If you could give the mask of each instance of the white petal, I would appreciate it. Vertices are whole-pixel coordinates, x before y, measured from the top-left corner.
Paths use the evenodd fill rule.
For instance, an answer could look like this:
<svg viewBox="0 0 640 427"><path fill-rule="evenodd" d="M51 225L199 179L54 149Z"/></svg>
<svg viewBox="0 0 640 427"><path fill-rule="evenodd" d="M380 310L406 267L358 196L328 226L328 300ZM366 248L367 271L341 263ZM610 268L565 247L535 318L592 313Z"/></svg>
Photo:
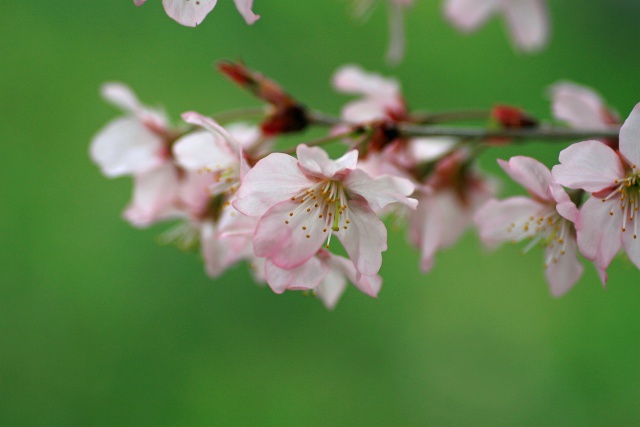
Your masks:
<svg viewBox="0 0 640 427"><path fill-rule="evenodd" d="M559 256L556 262L550 262L545 272L547 280L550 286L551 293L557 297L562 296L572 288L582 275L583 271L583 266L579 261L577 255L577 247L575 238L571 237L566 239L564 254ZM547 252L551 249L546 249Z"/></svg>
<svg viewBox="0 0 640 427"><path fill-rule="evenodd" d="M509 241L516 242L531 237L535 234L535 220L542 216L552 208L539 203L532 199L524 197L513 197L501 201L495 200L490 200L481 208L477 212L474 219L480 230L481 239L486 243L490 245Z"/></svg>
<svg viewBox="0 0 640 427"><path fill-rule="evenodd" d="M512 36L518 47L526 51L532 51L540 49L546 45L549 37L549 21L548 14L544 0L508 0L503 2L503 12Z"/></svg>
<svg viewBox="0 0 640 427"><path fill-rule="evenodd" d="M576 225L578 246L581 254L587 258L596 262L596 266L601 269L606 269L619 250L621 245L622 212L620 206L620 201L617 199L602 202L600 198L594 197L590 197L581 208L580 213L579 220ZM613 211L613 215L609 214Z"/></svg>
<svg viewBox="0 0 640 427"><path fill-rule="evenodd" d="M414 193L415 187L408 179L387 175L380 176L374 179L370 177L362 170L357 169L350 172L344 181L347 191L352 194L356 194L362 196L374 211L378 211L391 203L400 203L415 209L419 201L407 197Z"/></svg>
<svg viewBox="0 0 640 427"><path fill-rule="evenodd" d="M326 308L330 310L334 309L346 288L346 278L341 272L330 270L328 274L316 289L316 296L322 300Z"/></svg>
<svg viewBox="0 0 640 427"><path fill-rule="evenodd" d="M195 171L206 169L213 171L220 171L232 167L239 168L239 159L236 152L234 153L223 138L208 131L195 131L180 138L173 146L173 152L177 163L184 168L188 170Z"/></svg>
<svg viewBox="0 0 640 427"><path fill-rule="evenodd" d="M549 190L549 185L552 180L552 175L548 168L538 161L530 157L522 156L513 156L508 162L498 159L498 162L505 172L515 181L524 187L529 193L538 198L545 201L549 201L553 200Z"/></svg>
<svg viewBox="0 0 640 427"><path fill-rule="evenodd" d="M247 24L251 25L261 17L253 13L252 9L253 5L253 0L234 0L237 9L243 17Z"/></svg>
<svg viewBox="0 0 640 427"><path fill-rule="evenodd" d="M561 164L553 167L552 174L555 181L563 186L575 189L583 189L589 192L597 192L617 186L616 181L624 176L625 172L619 157L611 148L599 141L590 140L574 144L560 152L559 159Z"/></svg>
<svg viewBox="0 0 640 427"><path fill-rule="evenodd" d="M627 254L630 260L634 263L637 268L640 268L640 236L636 235L634 239L634 234L633 223L627 222L629 228L624 232L622 234L622 243ZM634 218L637 222L638 217ZM640 235L640 229L639 232Z"/></svg>
<svg viewBox="0 0 640 427"><path fill-rule="evenodd" d="M279 267L286 269L292 269L302 264L315 255L327 238L326 225L324 220L319 219L315 210L310 213L303 211L290 215L299 205L297 201L287 200L273 206L259 220L253 240L254 244L254 249L256 256L267 258Z"/></svg>
<svg viewBox="0 0 640 427"><path fill-rule="evenodd" d="M629 116L621 128L620 133L620 152L631 167L640 167L640 102L634 108Z"/></svg>
<svg viewBox="0 0 640 427"><path fill-rule="evenodd" d="M326 151L318 147L309 147L303 143L297 146L296 152L300 166L303 169L309 174L319 178L334 178L336 174L343 173L356 167L358 156L358 150L351 150L340 158L334 161L330 159Z"/></svg>
<svg viewBox="0 0 640 427"><path fill-rule="evenodd" d="M572 127L579 129L584 129L601 130L605 129L609 126L605 121L605 114L606 108L602 99L599 94L587 87L569 82L559 82L550 87L552 102L553 115L557 119L565 121Z"/></svg>
<svg viewBox="0 0 640 427"><path fill-rule="evenodd" d="M261 216L275 204L297 195L301 191L312 186L315 182L302 173L297 160L289 155L278 153L274 153L261 160L247 173L237 194L237 198L233 203L236 208L245 215L254 216Z"/></svg>
<svg viewBox="0 0 640 427"><path fill-rule="evenodd" d="M162 156L163 142L161 138L149 130L138 120L132 117L127 117L114 120L109 123L93 138L90 148L90 155L93 161L99 165L106 176L111 177L145 172L157 167L164 162Z"/></svg>
<svg viewBox="0 0 640 427"><path fill-rule="evenodd" d="M193 27L201 23L208 13L215 7L217 0L163 0L163 5L166 12L169 16L177 22L183 25Z"/></svg>
<svg viewBox="0 0 640 427"><path fill-rule="evenodd" d="M444 12L448 20L452 22L458 29L465 31L472 31L480 27L492 14L496 12L499 4L499 0L446 0Z"/></svg>
<svg viewBox="0 0 640 427"><path fill-rule="evenodd" d="M350 64L342 67L335 72L333 79L333 85L339 91L347 93L362 94L370 97L382 99L397 98L400 96L400 85L396 79L382 77L380 74L366 72L359 66Z"/></svg>
<svg viewBox="0 0 640 427"><path fill-rule="evenodd" d="M125 218L134 225L140 227L145 227L159 220L164 219L177 211L174 207L179 188L177 172L174 166L170 164L168 164L144 174L136 175L134 182L133 201L124 213Z"/></svg>
<svg viewBox="0 0 640 427"><path fill-rule="evenodd" d="M295 268L289 269L284 269L267 260L265 266L265 273L267 282L274 292L279 294L287 290L306 290L316 288L329 273L330 269L326 264L322 263L316 257L312 257L305 263Z"/></svg>
<svg viewBox="0 0 640 427"><path fill-rule="evenodd" d="M387 231L384 225L372 210L365 204L357 200L351 200L348 204L346 214L350 221L347 228L334 233L339 239L353 263L359 274L370 276L376 275L381 266L382 260L382 252L387 250Z"/></svg>

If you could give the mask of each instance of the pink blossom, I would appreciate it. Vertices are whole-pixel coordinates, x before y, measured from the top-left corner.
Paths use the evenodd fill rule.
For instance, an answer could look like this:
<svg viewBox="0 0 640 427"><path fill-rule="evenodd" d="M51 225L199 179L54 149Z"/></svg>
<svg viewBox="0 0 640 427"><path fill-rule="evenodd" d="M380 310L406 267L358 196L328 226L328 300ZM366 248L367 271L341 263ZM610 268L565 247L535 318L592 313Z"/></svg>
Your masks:
<svg viewBox="0 0 640 427"><path fill-rule="evenodd" d="M543 48L548 41L550 31L548 14L545 0L446 0L444 10L447 19L456 27L462 31L469 32L476 30L494 14L503 14L510 34L516 46L525 51L534 51Z"/></svg>
<svg viewBox="0 0 640 427"><path fill-rule="evenodd" d="M170 217L176 214L173 204L178 194L179 184L178 172L171 162L169 147L171 140L175 138L175 132L170 129L167 118L161 110L155 110L141 104L135 94L126 86L120 83L109 83L102 86L102 94L105 99L126 112L125 116L113 120L97 133L91 142L90 155L93 161L99 165L103 173L109 177L115 177L128 175L134 177L133 199L124 213L124 217L135 226L142 227L147 226L158 220Z"/></svg>
<svg viewBox="0 0 640 427"><path fill-rule="evenodd" d="M374 276L378 271L382 262L381 253L387 249L385 226L374 212L395 201L415 208L416 201L406 197L413 192L414 187L408 180L390 176L372 179L363 171L356 169L358 151L350 151L336 161L331 161L325 151L317 147L299 145L297 149L298 160L286 154L274 153L259 161L246 175L238 192L234 205L238 210L246 215L260 218L253 240L256 256L267 258L278 267L288 269L298 267L314 256L326 240L328 246L333 233L341 241L359 274Z"/></svg>
<svg viewBox="0 0 640 427"><path fill-rule="evenodd" d="M412 121L406 104L402 95L399 82L392 78L387 78L375 73L369 73L355 65L345 65L336 71L333 78L333 85L340 92L351 94L362 95L360 99L347 103L342 111L341 116L346 122L357 124L378 121L383 122L379 128L386 128L391 133L396 123ZM375 177L384 174L390 174L407 177L403 170L414 168L419 163L435 160L451 150L456 143L454 138L408 138L394 137L391 141L384 139L388 137L384 134L382 142L371 141L366 157L360 161L359 168L366 171Z"/></svg>
<svg viewBox="0 0 640 427"><path fill-rule="evenodd" d="M576 225L578 246L582 254L587 258L593 260L600 269L606 269L622 245L633 264L640 268L640 241L638 237L638 209L640 205L640 185L638 164L640 166L640 104L637 104L621 128L619 136L620 144L619 152L598 141L585 141L571 145L560 153L560 165L553 167L553 176L558 183L570 188L581 189L593 194L581 208L579 221Z"/></svg>
<svg viewBox="0 0 640 427"><path fill-rule="evenodd" d="M600 95L590 88L569 82L560 82L550 87L550 93L552 100L552 107L554 118L567 122L570 127L578 129L602 131L601 130L611 129L619 124L619 119L617 113L609 108L605 103ZM602 140L602 142L617 150L619 142L616 138Z"/></svg>
<svg viewBox="0 0 640 427"><path fill-rule="evenodd" d="M176 162L186 171L186 178L180 191L182 204L188 219L189 231L199 235L203 255L208 274L215 278L233 264L242 259L247 259L253 257L252 238L258 220L240 214L231 204L236 190L240 183L241 176L248 168L242 156L242 148L252 148L259 139L259 133L256 128L240 124L232 125L225 129L213 120L194 112L183 113L183 119L189 123L201 126L203 130L193 132L177 140L173 147L173 151Z"/></svg>
<svg viewBox="0 0 640 427"><path fill-rule="evenodd" d="M265 275L268 283L274 292L281 293L287 290L313 290L318 297L322 300L328 309L333 309L345 290L347 281L353 283L359 290L368 295L375 298L380 290L382 279L377 275L372 276L358 275L351 261L343 257L334 255L324 249L320 249L317 253L302 264L291 269L282 269L269 260L265 265Z"/></svg>
<svg viewBox="0 0 640 427"><path fill-rule="evenodd" d="M507 162L499 159L499 163L508 175L526 189L531 197L516 196L501 201L493 199L487 202L475 215L475 220L479 227L482 240L489 245L507 241L518 242L527 239L532 239L524 253L538 243L545 246L545 273L552 295L559 296L565 294L581 277L583 270L577 256L576 235L574 225L578 218L578 209L561 186L553 182L551 173L546 166L534 159L522 156L515 156Z"/></svg>
<svg viewBox="0 0 640 427"><path fill-rule="evenodd" d="M204 19L213 9L216 6L217 0L163 0L163 5L167 15L179 23L185 26L195 27L201 23ZM253 0L234 0L236 7L249 26L259 19L259 15L254 14L252 10ZM140 6L148 0L134 0L135 6Z"/></svg>
<svg viewBox="0 0 640 427"><path fill-rule="evenodd" d="M465 165L468 160L467 155L464 151L457 151L447 157L439 161L433 174L417 189L416 196L419 202L417 210L409 213L409 236L412 244L421 250L421 267L424 272L428 272L433 268L435 255L438 250L452 246L472 223L473 217L479 207L493 195L493 188L489 181L482 175Z"/></svg>

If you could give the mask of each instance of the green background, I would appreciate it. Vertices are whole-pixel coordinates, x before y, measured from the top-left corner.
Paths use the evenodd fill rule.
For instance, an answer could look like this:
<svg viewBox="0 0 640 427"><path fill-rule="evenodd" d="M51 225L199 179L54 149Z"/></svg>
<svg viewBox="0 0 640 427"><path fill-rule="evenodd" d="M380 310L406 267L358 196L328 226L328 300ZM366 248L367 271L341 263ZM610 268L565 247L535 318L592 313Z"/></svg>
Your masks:
<svg viewBox="0 0 640 427"><path fill-rule="evenodd" d="M119 113L99 99L99 84L116 79L130 84L147 103L165 106L175 121L186 109L209 113L258 104L211 69L217 59L239 59L279 81L305 103L336 114L347 98L333 93L329 79L336 68L350 61L400 78L410 105L434 111L456 108L487 108L497 101L519 105L544 118L550 117L546 86L565 78L597 88L624 119L640 97L640 8L635 2L618 0L552 2L553 32L551 45L539 55L514 53L497 18L473 36L460 35L441 18L441 1L420 1L407 17L408 49L405 62L393 69L382 61L387 39L385 8L379 7L367 23L355 23L348 17L346 1L256 0L255 9L263 18L252 27L246 26L230 0L222 0L198 29L178 26L164 14L159 0L136 9L131 1L32 0L28 2L3 2L1 7L0 132L3 153L0 172L0 426L416 425L627 426L640 425L640 273L622 256L611 264L608 290L602 289L590 264L578 286L562 299L551 298L543 275L540 249L523 256L509 244L493 253L483 250L474 233L468 233L459 245L438 255L434 272L423 276L418 270L418 253L407 246L403 231L392 232L381 273L385 281L377 301L350 288L334 312L327 312L317 300L292 292L278 296L253 284L243 265L215 281L206 278L199 257L156 244L165 224L140 232L119 217L130 195L130 179L106 180L88 158L88 144L96 131ZM490 149L481 160L483 167L503 179L494 158L529 153L552 166L562 145L535 144ZM523 191L505 182L504 195Z"/></svg>

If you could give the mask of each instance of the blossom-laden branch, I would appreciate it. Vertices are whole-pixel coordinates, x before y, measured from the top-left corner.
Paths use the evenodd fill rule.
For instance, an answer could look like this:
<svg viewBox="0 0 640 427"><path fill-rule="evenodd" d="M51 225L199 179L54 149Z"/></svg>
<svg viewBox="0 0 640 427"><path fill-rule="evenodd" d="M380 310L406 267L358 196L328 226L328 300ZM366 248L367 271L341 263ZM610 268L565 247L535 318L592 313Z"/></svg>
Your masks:
<svg viewBox="0 0 640 427"><path fill-rule="evenodd" d="M568 124L568 128L541 125L539 119L518 108L500 105L488 111L462 110L458 112L430 113L411 112L403 96L399 82L349 65L338 70L332 79L336 91L358 96L343 107L339 117L311 110L272 80L235 62L218 66L223 74L267 104L266 108L234 111L219 118L258 113L259 124L235 123L223 125L194 111L181 115L190 128L173 128L163 112L143 105L126 85L105 84L102 95L126 113L108 124L93 139L89 153L107 177L132 176L134 181L133 199L123 216L137 228L168 220L180 223L164 237L184 247L200 247L208 275L215 278L236 262L248 260L258 282L267 282L276 294L289 290L310 290L332 309L349 282L368 296L376 297L383 281L378 274L387 245L387 231L382 219L390 215L407 219L409 240L421 253L421 269L426 273L434 267L437 252L456 243L467 228L477 227L486 245L530 240L523 253L537 246L545 247L544 266L552 295L565 294L583 275L580 255L593 262L603 283L607 282L607 267L621 247L640 268L640 242L637 223L640 204L640 103L621 127L618 118L593 90L563 81L550 88L554 119ZM566 148L552 171L533 158L518 156L499 163L507 175L524 187L531 196L496 200L496 180L480 170L475 160L481 148L544 140L581 141ZM312 127L331 129L328 135L277 151L274 142L288 134L303 132ZM320 146L344 142L344 155L334 161ZM484 121L485 127L443 126L448 122ZM340 242L348 257L333 254L334 241Z"/></svg>

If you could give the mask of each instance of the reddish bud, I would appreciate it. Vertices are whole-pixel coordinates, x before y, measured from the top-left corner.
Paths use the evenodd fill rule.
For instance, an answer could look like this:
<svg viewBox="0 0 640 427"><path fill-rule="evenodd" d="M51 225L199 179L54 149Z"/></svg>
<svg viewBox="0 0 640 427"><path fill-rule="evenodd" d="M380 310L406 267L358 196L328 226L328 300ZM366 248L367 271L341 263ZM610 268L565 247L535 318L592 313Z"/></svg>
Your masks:
<svg viewBox="0 0 640 427"><path fill-rule="evenodd" d="M538 126L538 121L531 115L516 107L501 105L493 107L491 114L493 119L497 122L504 128L508 129L529 128L533 128Z"/></svg>
<svg viewBox="0 0 640 427"><path fill-rule="evenodd" d="M299 103L282 89L277 83L265 77L261 74L249 69L240 63L234 62L222 62L218 64L218 70L228 77L238 85L248 90L258 98L274 106L273 113L266 118L261 125L261 129L265 135L272 136L284 133L300 131L307 127L309 121L305 107Z"/></svg>

